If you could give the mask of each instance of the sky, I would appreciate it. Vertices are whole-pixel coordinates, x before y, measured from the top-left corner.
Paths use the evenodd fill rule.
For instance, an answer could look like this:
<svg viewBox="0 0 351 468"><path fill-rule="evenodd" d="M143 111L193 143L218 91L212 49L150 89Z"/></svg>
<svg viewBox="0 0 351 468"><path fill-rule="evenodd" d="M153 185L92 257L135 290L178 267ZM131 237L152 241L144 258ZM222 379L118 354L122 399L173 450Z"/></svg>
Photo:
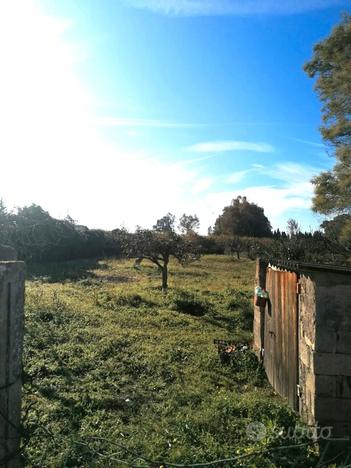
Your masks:
<svg viewBox="0 0 351 468"><path fill-rule="evenodd" d="M311 211L312 177L333 166L333 159L320 137L321 105L312 83L303 70L303 64L311 58L314 44L328 35L344 11L350 11L350 0L130 0L12 0L0 3L0 149L1 171L0 196L9 208L37 203L58 219L69 215L79 223L92 228L112 229L121 226L134 229L136 225L150 227L166 213L199 215L203 234L213 224L223 208L240 194L263 207L273 227L284 229L289 218L296 218L304 230L316 229L324 219Z"/></svg>

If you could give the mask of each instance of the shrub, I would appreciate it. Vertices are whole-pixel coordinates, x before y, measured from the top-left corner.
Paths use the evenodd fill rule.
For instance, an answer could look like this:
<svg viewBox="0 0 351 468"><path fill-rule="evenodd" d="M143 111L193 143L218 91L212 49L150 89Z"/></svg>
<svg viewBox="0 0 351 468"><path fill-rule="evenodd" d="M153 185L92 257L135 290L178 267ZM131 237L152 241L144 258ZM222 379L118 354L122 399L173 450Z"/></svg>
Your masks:
<svg viewBox="0 0 351 468"><path fill-rule="evenodd" d="M108 292L99 292L96 296L95 301L97 305L106 309L117 309L120 307L131 307L136 308L144 306L153 306L154 304L146 299L140 295L136 293L127 293L116 295L112 294Z"/></svg>
<svg viewBox="0 0 351 468"><path fill-rule="evenodd" d="M170 301L169 305L170 309L174 310L191 315L196 316L203 316L208 312L209 308L209 304L201 298L189 291L183 290L178 290L170 297Z"/></svg>

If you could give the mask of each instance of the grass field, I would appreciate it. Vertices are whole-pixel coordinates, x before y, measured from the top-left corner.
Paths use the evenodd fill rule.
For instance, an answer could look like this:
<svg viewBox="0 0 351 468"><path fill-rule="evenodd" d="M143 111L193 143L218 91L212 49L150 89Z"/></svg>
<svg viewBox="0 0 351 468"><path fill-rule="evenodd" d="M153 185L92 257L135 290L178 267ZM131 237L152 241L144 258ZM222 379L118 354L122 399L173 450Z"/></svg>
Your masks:
<svg viewBox="0 0 351 468"><path fill-rule="evenodd" d="M198 466L254 466L263 467L286 466L315 466L315 453L309 445L301 445L301 438L285 440L279 436L280 428L295 428L296 417L279 397L273 394L254 355L243 346L251 343L254 261L236 260L223 256L205 256L201 260L186 267L171 264L169 294L165 297L160 290L160 274L151 264L143 263L140 270L134 270L132 262L115 260L76 262L29 267L26 291L26 304L24 425L25 437L24 462L27 466L70 467L78 466L145 467ZM232 340L240 345L229 362L221 362L213 339ZM257 421L264 423L266 434L259 440L246 430L249 424ZM206 465L220 459L235 460ZM284 450L281 446L300 444Z"/></svg>

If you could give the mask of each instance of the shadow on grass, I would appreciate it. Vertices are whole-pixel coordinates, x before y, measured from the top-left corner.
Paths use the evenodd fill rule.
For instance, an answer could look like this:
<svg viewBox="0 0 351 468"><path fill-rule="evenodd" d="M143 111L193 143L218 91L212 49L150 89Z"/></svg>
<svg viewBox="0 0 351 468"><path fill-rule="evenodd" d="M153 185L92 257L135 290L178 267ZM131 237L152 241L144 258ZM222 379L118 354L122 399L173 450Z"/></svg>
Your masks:
<svg viewBox="0 0 351 468"><path fill-rule="evenodd" d="M27 280L39 280L43 282L52 283L71 281L78 281L84 279L93 279L97 277L93 270L103 269L107 269L107 264L99 263L99 259L86 259L82 260L75 260L55 262L35 263L27 263Z"/></svg>

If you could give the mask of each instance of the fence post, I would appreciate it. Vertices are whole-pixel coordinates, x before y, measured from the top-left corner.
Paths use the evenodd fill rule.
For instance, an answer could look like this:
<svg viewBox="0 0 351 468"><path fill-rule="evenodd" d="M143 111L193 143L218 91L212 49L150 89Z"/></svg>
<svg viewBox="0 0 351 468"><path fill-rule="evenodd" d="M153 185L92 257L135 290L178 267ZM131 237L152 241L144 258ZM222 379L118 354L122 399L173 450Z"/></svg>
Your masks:
<svg viewBox="0 0 351 468"><path fill-rule="evenodd" d="M254 305L254 340L253 347L255 352L257 356L261 359L263 358L262 351L264 347L264 321L265 309L266 308ZM268 262L257 257L256 264L255 286L259 286L262 288L266 288L266 273Z"/></svg>
<svg viewBox="0 0 351 468"><path fill-rule="evenodd" d="M17 261L0 262L0 466L7 468L16 468L20 466L20 458L19 454L20 442L21 402L22 382L22 356L23 338L24 304L25 263Z"/></svg>

